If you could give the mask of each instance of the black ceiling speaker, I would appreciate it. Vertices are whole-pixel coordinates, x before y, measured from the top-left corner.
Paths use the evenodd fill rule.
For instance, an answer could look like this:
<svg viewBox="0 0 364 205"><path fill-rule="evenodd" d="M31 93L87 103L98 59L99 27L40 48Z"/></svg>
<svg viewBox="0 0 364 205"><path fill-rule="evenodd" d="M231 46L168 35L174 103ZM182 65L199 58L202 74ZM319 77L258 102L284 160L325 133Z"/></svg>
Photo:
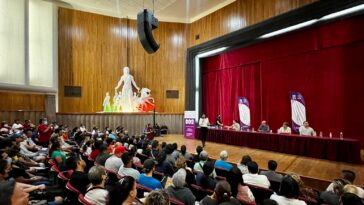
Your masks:
<svg viewBox="0 0 364 205"><path fill-rule="evenodd" d="M150 11L146 9L145 9L137 14L137 21L138 25L137 26L139 39L144 49L150 54L154 53L158 50L160 46L159 45L155 40L153 36L152 31L158 27L158 19L154 17L153 13Z"/></svg>

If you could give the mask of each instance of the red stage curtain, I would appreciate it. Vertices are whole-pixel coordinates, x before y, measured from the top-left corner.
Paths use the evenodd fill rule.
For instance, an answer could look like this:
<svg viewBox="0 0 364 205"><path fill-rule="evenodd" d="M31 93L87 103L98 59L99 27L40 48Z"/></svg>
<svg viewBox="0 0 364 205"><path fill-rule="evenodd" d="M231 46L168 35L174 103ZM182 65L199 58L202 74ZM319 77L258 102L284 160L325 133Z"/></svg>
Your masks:
<svg viewBox="0 0 364 205"><path fill-rule="evenodd" d="M347 19L289 34L247 47L238 49L202 60L203 102L203 110L211 120L215 119L217 114L221 114L226 125L230 124L233 119L238 119L237 96L244 96L248 98L251 104L252 127L257 128L262 120L267 120L273 130L277 130L281 125L283 121L291 121L291 111L289 95L289 91L299 91L305 96L307 119L318 134L321 130L327 137L331 131L334 137L338 137L340 132L344 132L344 137L361 139L361 145L364 149L364 135L362 130L364 111L364 26L364 15Z"/></svg>

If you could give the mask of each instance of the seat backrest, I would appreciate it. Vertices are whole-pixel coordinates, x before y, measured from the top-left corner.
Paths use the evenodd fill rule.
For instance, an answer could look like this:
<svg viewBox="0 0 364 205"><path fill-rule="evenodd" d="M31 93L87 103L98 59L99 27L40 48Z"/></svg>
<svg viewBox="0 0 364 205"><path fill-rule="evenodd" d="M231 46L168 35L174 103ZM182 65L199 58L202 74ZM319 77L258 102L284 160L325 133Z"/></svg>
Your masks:
<svg viewBox="0 0 364 205"><path fill-rule="evenodd" d="M96 205L94 204L93 203L88 201L89 200L86 200L82 194L81 195L80 193L78 198L80 203L84 205Z"/></svg>
<svg viewBox="0 0 364 205"><path fill-rule="evenodd" d="M143 164L146 159L148 159L150 158L146 155L141 153L137 153L136 156L137 157L140 159L142 164Z"/></svg>
<svg viewBox="0 0 364 205"><path fill-rule="evenodd" d="M227 178L229 175L229 170L221 168L215 167L215 171L217 176L221 176Z"/></svg>
<svg viewBox="0 0 364 205"><path fill-rule="evenodd" d="M144 198L144 193L147 192L151 192L152 190L151 188L144 186L140 184L137 184L137 198Z"/></svg>
<svg viewBox="0 0 364 205"><path fill-rule="evenodd" d="M195 197L196 197L196 201L198 201L202 200L205 196L210 195L214 194L213 193L213 190L209 190L202 188L202 187L195 184L191 184L191 190Z"/></svg>
<svg viewBox="0 0 364 205"><path fill-rule="evenodd" d="M50 169L51 172L58 172L56 173L60 172L59 167L58 169L57 165L52 165Z"/></svg>
<svg viewBox="0 0 364 205"><path fill-rule="evenodd" d="M79 190L78 190L70 184L69 180L66 185L66 188L72 192L77 193L79 196L80 192Z"/></svg>
<svg viewBox="0 0 364 205"><path fill-rule="evenodd" d="M69 182L69 178L66 176L61 172L59 172L57 176L58 178L62 180L67 182L68 180Z"/></svg>
<svg viewBox="0 0 364 205"><path fill-rule="evenodd" d="M164 174L160 172L154 171L153 174L153 178L155 178L160 181L163 181L164 179Z"/></svg>
<svg viewBox="0 0 364 205"><path fill-rule="evenodd" d="M259 204L265 199L269 199L272 194L273 194L273 190L257 186L248 184L245 184L249 187L253 194L255 198L257 203Z"/></svg>
<svg viewBox="0 0 364 205"><path fill-rule="evenodd" d="M184 202L181 201L175 198L169 198L170 205L184 205Z"/></svg>
<svg viewBox="0 0 364 205"><path fill-rule="evenodd" d="M274 180L270 179L269 180L271 186L270 187L274 192L279 193L279 190L281 182L279 181Z"/></svg>

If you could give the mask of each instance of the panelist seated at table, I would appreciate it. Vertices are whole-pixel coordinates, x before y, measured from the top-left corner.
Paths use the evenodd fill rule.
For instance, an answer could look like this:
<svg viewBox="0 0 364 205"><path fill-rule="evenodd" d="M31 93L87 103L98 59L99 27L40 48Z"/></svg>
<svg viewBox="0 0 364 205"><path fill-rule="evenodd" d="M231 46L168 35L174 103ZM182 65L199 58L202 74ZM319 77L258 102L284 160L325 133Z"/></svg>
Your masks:
<svg viewBox="0 0 364 205"><path fill-rule="evenodd" d="M313 136L315 135L315 133L314 129L310 127L308 122L306 120L301 127L300 126L299 131L300 135Z"/></svg>
<svg viewBox="0 0 364 205"><path fill-rule="evenodd" d="M279 134L291 134L292 132L291 133L291 128L289 126L288 122L284 122L282 126L282 127L279 128L277 132Z"/></svg>
<svg viewBox="0 0 364 205"><path fill-rule="evenodd" d="M226 128L236 130L234 131L239 131L240 129L240 124L235 120L233 120L233 124L230 126L226 126Z"/></svg>
<svg viewBox="0 0 364 205"><path fill-rule="evenodd" d="M222 127L223 125L222 120L220 115L218 115L216 119L216 126L218 127Z"/></svg>
<svg viewBox="0 0 364 205"><path fill-rule="evenodd" d="M261 124L258 129L258 132L270 132L270 128L266 121L264 119L261 123Z"/></svg>

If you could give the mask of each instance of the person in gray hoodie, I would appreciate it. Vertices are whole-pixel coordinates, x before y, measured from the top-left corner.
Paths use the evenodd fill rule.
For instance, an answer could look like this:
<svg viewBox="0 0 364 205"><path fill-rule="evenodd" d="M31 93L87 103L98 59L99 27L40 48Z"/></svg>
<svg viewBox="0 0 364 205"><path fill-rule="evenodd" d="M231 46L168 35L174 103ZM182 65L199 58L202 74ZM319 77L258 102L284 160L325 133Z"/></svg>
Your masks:
<svg viewBox="0 0 364 205"><path fill-rule="evenodd" d="M172 180L173 185L172 185L167 188L167 192L170 197L173 198L177 199L182 202L186 205L194 205L195 203L195 197L189 188L185 187L184 188L186 176L186 170L181 168L173 175Z"/></svg>

